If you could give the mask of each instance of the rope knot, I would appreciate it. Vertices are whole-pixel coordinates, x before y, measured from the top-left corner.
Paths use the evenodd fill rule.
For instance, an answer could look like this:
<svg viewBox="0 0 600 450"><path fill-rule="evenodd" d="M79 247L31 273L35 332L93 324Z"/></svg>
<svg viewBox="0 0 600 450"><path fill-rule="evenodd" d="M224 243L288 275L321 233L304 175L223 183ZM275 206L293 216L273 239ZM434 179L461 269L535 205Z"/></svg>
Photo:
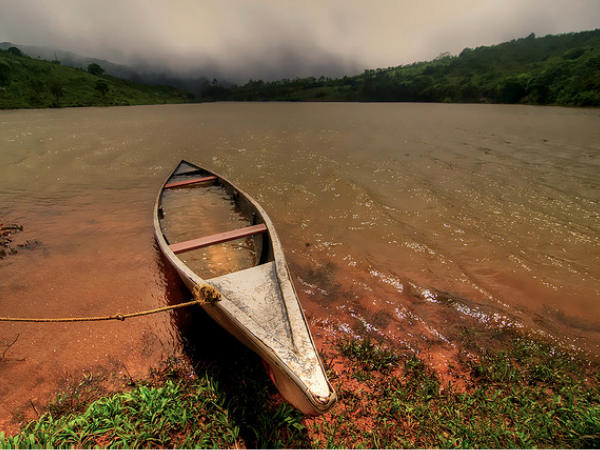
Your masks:
<svg viewBox="0 0 600 450"><path fill-rule="evenodd" d="M203 301L207 303L214 304L221 299L221 295L217 289L213 286L208 284L203 284L201 285L196 285L193 287L192 294L196 300Z"/></svg>
<svg viewBox="0 0 600 450"><path fill-rule="evenodd" d="M114 318L120 321L124 321L125 319L124 315L119 313L115 314Z"/></svg>

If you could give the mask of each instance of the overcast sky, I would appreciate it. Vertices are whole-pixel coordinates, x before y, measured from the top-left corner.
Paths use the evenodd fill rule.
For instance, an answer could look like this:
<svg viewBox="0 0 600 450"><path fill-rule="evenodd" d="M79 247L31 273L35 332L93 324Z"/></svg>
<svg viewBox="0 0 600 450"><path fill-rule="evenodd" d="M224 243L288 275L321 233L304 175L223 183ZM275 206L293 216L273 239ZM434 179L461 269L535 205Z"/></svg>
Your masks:
<svg viewBox="0 0 600 450"><path fill-rule="evenodd" d="M535 33L539 36L600 28L600 0L335 0L124 0L0 0L0 40L23 44L52 46L84 55L126 64L143 62L172 68L187 75L204 75L238 81L304 76L335 76L360 73L366 68L389 67L433 58L446 51L457 54L464 48L493 44Z"/></svg>

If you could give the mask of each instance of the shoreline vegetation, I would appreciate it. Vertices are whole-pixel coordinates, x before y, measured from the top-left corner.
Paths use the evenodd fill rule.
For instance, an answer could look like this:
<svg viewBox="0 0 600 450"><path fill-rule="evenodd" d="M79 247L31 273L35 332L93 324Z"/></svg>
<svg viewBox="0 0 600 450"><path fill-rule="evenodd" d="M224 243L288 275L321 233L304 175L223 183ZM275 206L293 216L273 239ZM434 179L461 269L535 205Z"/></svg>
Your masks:
<svg viewBox="0 0 600 450"><path fill-rule="evenodd" d="M258 358L249 352L242 352L224 365L204 362L192 365L187 357L172 357L142 380L122 379L123 389L107 393L102 387L108 376L90 373L50 403L40 418L22 426L20 432L11 436L0 433L0 448L88 448L92 447L133 448L151 447L274 448L420 448L443 447L481 448L534 447L596 448L600 445L600 377L597 366L586 361L584 355L577 355L511 329L495 330L484 344L474 337L481 331L464 328L463 333L463 351L453 367L453 378L441 377L428 366L426 356L391 343L346 335L324 343L322 356L340 400L332 410L320 418L305 417L282 400L270 382Z"/></svg>
<svg viewBox="0 0 600 450"><path fill-rule="evenodd" d="M600 30L536 37L533 33L526 37L495 45L466 48L457 56L444 52L433 60L394 67L365 70L362 74L340 78L312 77L271 81L251 80L242 86L214 79L196 86L195 93L169 86L152 86L107 75L98 64L90 64L87 70L64 66L58 61L46 61L27 57L16 46L0 52L0 109L82 106L103 106L225 101L295 101L344 102L408 102L487 103L573 106L600 106Z"/></svg>

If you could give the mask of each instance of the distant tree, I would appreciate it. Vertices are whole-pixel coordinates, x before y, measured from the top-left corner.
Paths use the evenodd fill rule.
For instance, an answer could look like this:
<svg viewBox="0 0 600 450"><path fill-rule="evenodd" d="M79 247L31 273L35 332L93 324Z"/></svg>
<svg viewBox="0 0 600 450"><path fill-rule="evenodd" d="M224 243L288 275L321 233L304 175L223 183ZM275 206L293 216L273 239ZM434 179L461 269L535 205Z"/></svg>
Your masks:
<svg viewBox="0 0 600 450"><path fill-rule="evenodd" d="M461 57L466 57L473 54L474 50L471 48L464 48L459 55Z"/></svg>
<svg viewBox="0 0 600 450"><path fill-rule="evenodd" d="M573 60L577 59L585 53L585 49L583 48L573 48L575 49L571 49L564 53L563 57L566 59Z"/></svg>
<svg viewBox="0 0 600 450"><path fill-rule="evenodd" d="M551 102L550 95L550 91L549 84L547 80L543 75L530 79L526 87L526 91L528 92L528 98L531 103L540 104L545 104Z"/></svg>
<svg viewBox="0 0 600 450"><path fill-rule="evenodd" d="M200 92L200 97L204 100L221 100L225 98L228 92L227 89L219 84L218 80L213 79L211 83L205 83Z"/></svg>
<svg viewBox="0 0 600 450"><path fill-rule="evenodd" d="M92 63L88 65L87 70L90 74L97 76L101 76L104 72L104 70L99 64L95 63Z"/></svg>
<svg viewBox="0 0 600 450"><path fill-rule="evenodd" d="M447 51L443 52L442 52L433 60L435 61L439 61L447 59L452 57L451 53Z"/></svg>
<svg viewBox="0 0 600 450"><path fill-rule="evenodd" d="M109 90L109 87L106 81L99 79L101 80L97 80L95 87L96 90L99 91L103 98Z"/></svg>
<svg viewBox="0 0 600 450"><path fill-rule="evenodd" d="M19 48L13 46L13 47L8 48L7 52L8 51L11 54L15 56L23 56L23 54Z"/></svg>
<svg viewBox="0 0 600 450"><path fill-rule="evenodd" d="M10 75L11 69L9 65L3 62L0 62L0 86L8 86L10 83Z"/></svg>
<svg viewBox="0 0 600 450"><path fill-rule="evenodd" d="M500 88L500 101L504 103L516 103L526 94L526 90L521 80L514 78L504 79Z"/></svg>
<svg viewBox="0 0 600 450"><path fill-rule="evenodd" d="M63 97L64 93L62 85L57 81L55 80L50 83L49 87L50 91L55 98L55 101L54 106L58 106L60 98Z"/></svg>
<svg viewBox="0 0 600 450"><path fill-rule="evenodd" d="M29 102L33 105L38 105L42 104L42 93L45 87L44 83L40 79L35 78L29 79L28 83L30 88Z"/></svg>
<svg viewBox="0 0 600 450"><path fill-rule="evenodd" d="M467 102L476 102L480 100L480 94L479 90L476 86L472 84L470 80L462 85L459 92L459 97L460 101Z"/></svg>

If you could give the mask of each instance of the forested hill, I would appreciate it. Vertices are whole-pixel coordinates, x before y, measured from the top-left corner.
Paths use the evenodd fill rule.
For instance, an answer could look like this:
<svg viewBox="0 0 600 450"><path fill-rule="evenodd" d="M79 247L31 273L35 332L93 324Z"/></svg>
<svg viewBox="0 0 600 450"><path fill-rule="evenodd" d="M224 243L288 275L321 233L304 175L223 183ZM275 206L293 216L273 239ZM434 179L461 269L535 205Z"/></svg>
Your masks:
<svg viewBox="0 0 600 450"><path fill-rule="evenodd" d="M0 50L0 108L27 108L75 106L149 104L168 103L180 103L190 100L190 94L182 90L166 86L150 86L140 83L120 79L104 74L102 67L97 64L90 65L91 70L78 69L61 65L58 61L51 62L27 57L16 46L5 50Z"/></svg>
<svg viewBox="0 0 600 450"><path fill-rule="evenodd" d="M271 82L251 81L242 86L224 87L216 83L206 87L203 93L203 100L271 100L304 101L359 101L511 103L596 106L600 106L600 29L592 31L547 36L538 38L533 35L497 45L465 49L457 56L444 54L432 61L384 69L367 70L361 75L339 79L309 78Z"/></svg>
<svg viewBox="0 0 600 450"><path fill-rule="evenodd" d="M464 50L457 56L443 54L431 61L384 69L366 70L363 74L335 79L313 77L270 82L252 81L240 86L216 82L206 83L197 96L182 90L165 86L151 86L110 76L96 70L91 72L62 65L57 61L46 61L28 57L15 47L0 51L0 108L178 103L189 101L235 100L240 101L366 101L514 103L589 106L600 106L600 29L592 31L547 36L538 38L533 35L497 45Z"/></svg>

